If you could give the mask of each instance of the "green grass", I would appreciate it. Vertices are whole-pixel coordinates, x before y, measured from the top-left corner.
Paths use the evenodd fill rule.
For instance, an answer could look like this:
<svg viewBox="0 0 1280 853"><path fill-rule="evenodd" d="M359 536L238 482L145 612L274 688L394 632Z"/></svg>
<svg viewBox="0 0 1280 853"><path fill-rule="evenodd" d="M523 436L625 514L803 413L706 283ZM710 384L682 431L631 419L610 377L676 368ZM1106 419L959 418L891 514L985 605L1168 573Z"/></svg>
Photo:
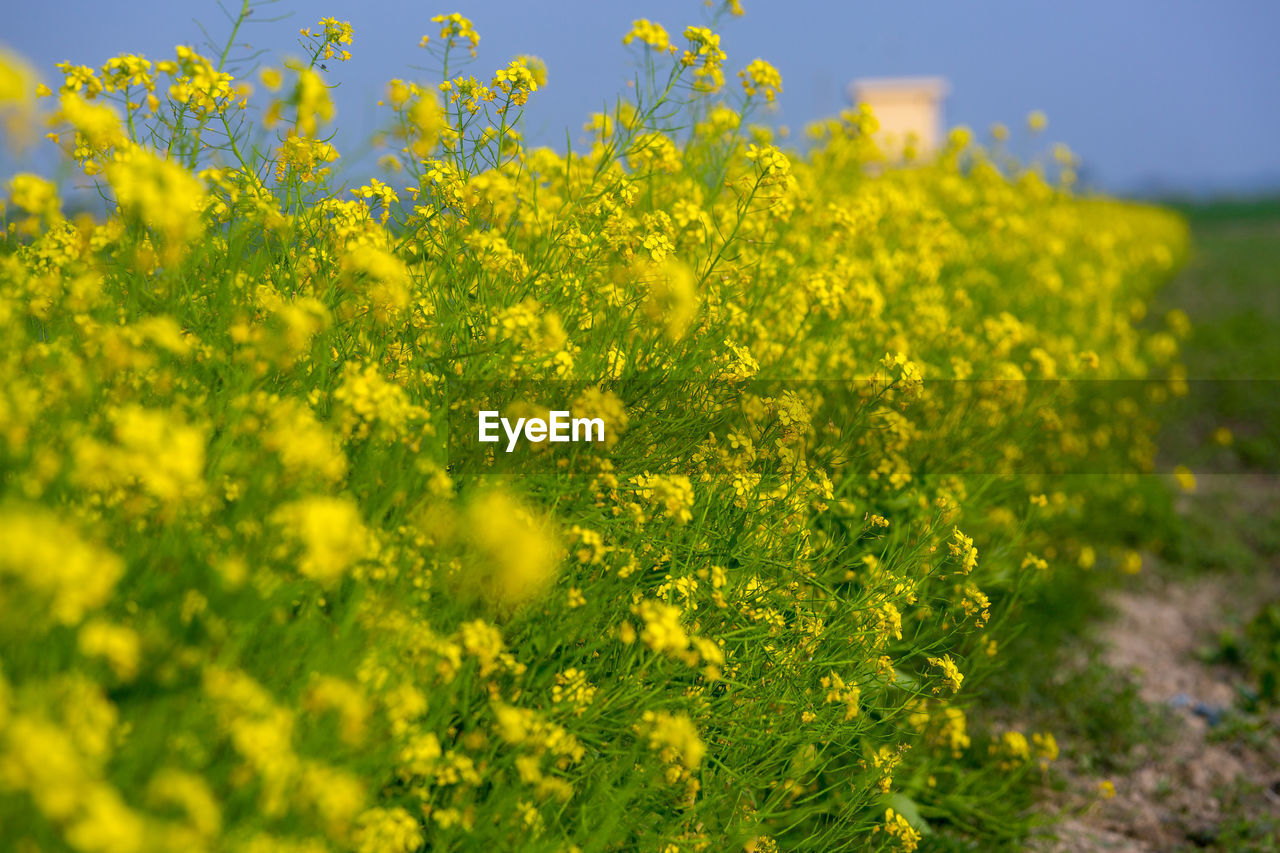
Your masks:
<svg viewBox="0 0 1280 853"><path fill-rule="evenodd" d="M1191 571L1244 569L1280 555L1280 516L1274 479L1280 472L1280 198L1264 198L1251 201L1217 202L1180 208L1193 227L1193 249L1187 267L1155 300L1156 315L1178 307L1190 316L1193 332L1182 348L1192 390L1163 431L1161 446L1165 467L1184 463L1200 476L1201 488L1192 512L1184 516L1167 555L1175 567ZM1223 428L1232 433L1227 447L1213 440L1213 433ZM1220 480L1218 475L1251 475Z"/></svg>
<svg viewBox="0 0 1280 853"><path fill-rule="evenodd" d="M1243 197L1226 197L1204 201L1196 201L1172 199L1164 201L1163 205L1179 212L1198 228L1207 224L1222 223L1239 223L1245 221L1274 221L1280 218L1280 196L1263 195Z"/></svg>
<svg viewBox="0 0 1280 853"><path fill-rule="evenodd" d="M1180 418L1182 424L1167 436L1166 450L1220 471L1257 470L1273 473L1280 471L1280 198L1249 202L1215 203L1183 209L1194 231L1193 251L1184 272L1163 292L1155 307L1157 316L1178 307L1192 319L1193 333L1184 346L1184 359L1193 388ZM1229 454L1205 447L1211 433L1220 426L1231 430L1235 438Z"/></svg>
<svg viewBox="0 0 1280 853"><path fill-rule="evenodd" d="M1110 612L1104 601L1104 591L1115 586L1115 575L1099 573L1063 573L1052 578L1025 611L1027 623L1036 627L1020 635L1012 647L1005 678L989 683L983 701L1006 706L1009 716L1034 719L1042 727L1054 731L1064 752L1082 769L1103 774L1131 769L1133 746L1164 738L1168 730L1166 713L1142 701L1131 676L1114 670L1098 659L1102 648L1090 628L1107 618Z"/></svg>

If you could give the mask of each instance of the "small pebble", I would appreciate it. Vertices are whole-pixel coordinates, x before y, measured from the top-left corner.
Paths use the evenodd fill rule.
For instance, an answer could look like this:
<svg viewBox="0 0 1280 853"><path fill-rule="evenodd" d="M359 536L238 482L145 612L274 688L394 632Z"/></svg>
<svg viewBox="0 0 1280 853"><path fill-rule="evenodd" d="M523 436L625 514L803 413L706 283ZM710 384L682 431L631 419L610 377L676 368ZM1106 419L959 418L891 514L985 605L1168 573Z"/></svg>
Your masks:
<svg viewBox="0 0 1280 853"><path fill-rule="evenodd" d="M1210 727L1214 727L1221 723L1224 713L1224 709L1220 707L1203 702L1197 702L1193 708L1193 713L1205 719Z"/></svg>

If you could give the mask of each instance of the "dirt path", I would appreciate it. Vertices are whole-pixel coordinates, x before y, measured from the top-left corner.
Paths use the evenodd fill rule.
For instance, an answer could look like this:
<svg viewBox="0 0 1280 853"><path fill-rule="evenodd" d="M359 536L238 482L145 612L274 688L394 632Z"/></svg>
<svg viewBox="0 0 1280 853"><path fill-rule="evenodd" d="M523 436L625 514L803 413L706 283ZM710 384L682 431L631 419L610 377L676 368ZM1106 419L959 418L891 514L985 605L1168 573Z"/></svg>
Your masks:
<svg viewBox="0 0 1280 853"><path fill-rule="evenodd" d="M1110 778L1116 793L1108 798L1099 779L1066 764L1067 789L1057 795L1056 810L1066 818L1054 829L1058 837L1047 849L1062 851L1162 851L1202 847L1222 849L1280 849L1280 837L1274 834L1280 814L1280 713L1249 717L1237 713L1241 672L1205 662L1199 652L1212 645L1224 627L1251 616L1261 601L1280 593L1280 579L1272 566L1247 576L1217 574L1184 581L1151 579L1141 588L1112 594L1116 618L1102 628L1104 661L1115 670L1133 674L1142 701L1165 709L1168 730L1135 747L1131 771Z"/></svg>

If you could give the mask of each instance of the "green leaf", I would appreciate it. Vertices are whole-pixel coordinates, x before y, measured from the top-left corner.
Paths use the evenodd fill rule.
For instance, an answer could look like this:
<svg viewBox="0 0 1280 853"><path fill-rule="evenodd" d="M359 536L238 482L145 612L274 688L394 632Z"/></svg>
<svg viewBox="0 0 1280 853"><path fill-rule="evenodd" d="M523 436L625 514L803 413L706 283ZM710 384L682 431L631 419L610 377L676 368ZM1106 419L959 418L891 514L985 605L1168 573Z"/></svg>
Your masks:
<svg viewBox="0 0 1280 853"><path fill-rule="evenodd" d="M915 801L903 793L894 793L887 797L886 802L887 806L903 816L914 829L924 835L933 835L933 830L921 814Z"/></svg>

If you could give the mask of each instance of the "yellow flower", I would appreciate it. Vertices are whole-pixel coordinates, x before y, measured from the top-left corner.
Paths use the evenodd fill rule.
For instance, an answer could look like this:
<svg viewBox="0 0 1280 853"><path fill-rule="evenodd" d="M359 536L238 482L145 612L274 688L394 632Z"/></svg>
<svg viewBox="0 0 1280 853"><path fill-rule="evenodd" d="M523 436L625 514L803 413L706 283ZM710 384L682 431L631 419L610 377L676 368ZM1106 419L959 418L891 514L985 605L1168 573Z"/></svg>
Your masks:
<svg viewBox="0 0 1280 853"><path fill-rule="evenodd" d="M104 92L118 91L133 87L138 87L151 91L156 86L153 71L153 63L141 56L133 55L121 55L108 60L101 69Z"/></svg>
<svg viewBox="0 0 1280 853"><path fill-rule="evenodd" d="M351 53L342 47L353 43L353 27L350 22L339 21L331 17L325 17L318 22L322 32L314 33L309 29L303 29L300 34L305 38L313 38L319 42L315 50L319 59L326 60L336 59L340 61L348 61L351 57Z"/></svg>
<svg viewBox="0 0 1280 853"><path fill-rule="evenodd" d="M720 47L720 36L707 28L691 26L684 30L684 36L690 43L690 47L683 52L680 62L684 66L693 68L696 88L703 91L718 91L724 82L722 67L726 55Z"/></svg>
<svg viewBox="0 0 1280 853"><path fill-rule="evenodd" d="M342 380L333 395L343 434L354 440L362 440L372 436L392 440L417 438L427 413L422 407L414 405L403 387L385 379L377 364L361 365L352 361L344 371ZM373 315L381 321L407 297L400 277L403 267L394 257L380 251L356 251L347 271L355 281L366 283L356 275L364 272L371 277L369 294L375 303Z"/></svg>
<svg viewBox="0 0 1280 853"><path fill-rule="evenodd" d="M56 188L53 183L33 174L27 173L18 173L10 180L10 199L15 206L31 214L30 232L33 233L40 223L51 224L62 219L61 204Z"/></svg>
<svg viewBox="0 0 1280 853"><path fill-rule="evenodd" d="M87 173L96 174L115 150L126 145L128 141L118 117L113 109L105 104L92 104L74 92L61 95L57 117L71 126L74 137L70 150L71 156L83 165Z"/></svg>
<svg viewBox="0 0 1280 853"><path fill-rule="evenodd" d="M647 473L634 478L638 498L651 502L659 507L663 514L683 525L692 519L692 508L694 501L694 494L691 482L686 475L651 475Z"/></svg>
<svg viewBox="0 0 1280 853"><path fill-rule="evenodd" d="M739 73L744 90L748 96L763 94L767 102L772 103L775 99L776 94L782 91L782 82L780 74L776 68L764 60L757 58Z"/></svg>
<svg viewBox="0 0 1280 853"><path fill-rule="evenodd" d="M11 506L0 509L0 540L6 544L0 551L0 577L13 579L48 601L49 613L56 622L66 625L75 625L88 613L105 604L124 571L124 563L118 556L84 541L74 527L45 510L32 510Z"/></svg>
<svg viewBox="0 0 1280 853"><path fill-rule="evenodd" d="M1031 568L1041 570L1047 570L1049 565L1047 561L1040 557L1028 552L1021 562L1021 568Z"/></svg>
<svg viewBox="0 0 1280 853"><path fill-rule="evenodd" d="M822 678L819 683L826 692L824 702L826 704L843 704L845 708L844 720L848 721L858 716L861 693L860 688L854 684L847 684L834 670Z"/></svg>
<svg viewBox="0 0 1280 853"><path fill-rule="evenodd" d="M675 53L675 48L671 44L668 33L662 25L645 19L638 19L633 22L632 27L623 38L622 43L628 45L637 40L655 51Z"/></svg>
<svg viewBox="0 0 1280 853"><path fill-rule="evenodd" d="M373 808L361 813L356 822L355 849L358 853L412 853L420 848L424 840L422 829L418 821L405 808Z"/></svg>
<svg viewBox="0 0 1280 853"><path fill-rule="evenodd" d="M951 752L954 757L960 757L965 749L970 748L971 740L967 732L967 722L963 709L951 707L943 708L942 723L933 739L935 743L945 745Z"/></svg>
<svg viewBox="0 0 1280 853"><path fill-rule="evenodd" d="M204 478L206 436L202 427L186 423L177 413L129 405L111 411L114 443L84 437L72 448L76 462L75 476L84 487L106 493L138 490L151 496L161 505L173 508L184 502L191 502L203 495L206 489Z"/></svg>
<svg viewBox="0 0 1280 853"><path fill-rule="evenodd" d="M1059 758L1059 746L1052 733L1045 732L1043 733L1033 733L1032 740L1036 756L1043 766Z"/></svg>
<svg viewBox="0 0 1280 853"><path fill-rule="evenodd" d="M645 600L632 607L633 611L644 623L644 627L640 634L640 639L656 652L682 652L688 648L690 639L680 621L681 612L680 608L657 601Z"/></svg>
<svg viewBox="0 0 1280 853"><path fill-rule="evenodd" d="M9 51L0 49L0 105L29 105L34 100L36 83L34 73L24 60Z"/></svg>
<svg viewBox="0 0 1280 853"><path fill-rule="evenodd" d="M426 732L411 736L398 755L400 777L406 780L412 780L416 778L429 778L433 776L443 753L438 737L434 733Z"/></svg>
<svg viewBox="0 0 1280 853"><path fill-rule="evenodd" d="M348 252L342 257L341 268L344 276L349 277L353 284L362 290L373 316L380 322L389 322L408 306L410 301L409 274L406 265L392 253L373 246L360 246Z"/></svg>
<svg viewBox="0 0 1280 853"><path fill-rule="evenodd" d="M138 672L141 657L140 640L136 632L125 626L117 625L101 619L95 619L86 623L80 628L77 639L80 651L87 657L99 657L105 659L117 677L124 681L132 681Z"/></svg>
<svg viewBox="0 0 1280 853"><path fill-rule="evenodd" d="M928 657L928 664L939 668L944 679L953 691L959 691L964 677L949 654L939 657ZM937 687L933 692L939 692Z"/></svg>
<svg viewBox="0 0 1280 853"><path fill-rule="evenodd" d="M971 538L965 535L957 528L953 528L953 539L949 545L949 550L953 558L957 559L961 565L961 572L968 575L976 568L978 559L978 551Z"/></svg>
<svg viewBox="0 0 1280 853"><path fill-rule="evenodd" d="M1025 735L1017 731L1006 731L1001 737L1000 746L1004 753L1015 760L1022 761L1030 760L1030 747Z"/></svg>
<svg viewBox="0 0 1280 853"><path fill-rule="evenodd" d="M282 466L291 478L304 478L312 474L331 482L339 480L347 471L347 460L338 443L336 436L317 420L305 402L292 398L266 398L260 402L266 410L267 423L262 435L263 447L278 454Z"/></svg>
<svg viewBox="0 0 1280 853"><path fill-rule="evenodd" d="M636 726L637 730L647 736L650 746L658 752L666 764L678 763L688 770L694 770L699 767L707 749L700 737L696 726L687 715L664 712L645 711L641 723Z"/></svg>
<svg viewBox="0 0 1280 853"><path fill-rule="evenodd" d="M511 61L507 67L496 72L491 84L492 89L503 93L508 96L511 103L517 106L523 106L527 101L528 95L539 88L538 77L534 70L529 67L524 59L517 58ZM545 66L541 73L545 80Z"/></svg>
<svg viewBox="0 0 1280 853"><path fill-rule="evenodd" d="M303 182L320 181L327 177L330 171L326 165L337 160L339 155L336 149L328 143L291 134L284 139L278 153L276 167L276 178L283 180L291 173Z"/></svg>
<svg viewBox="0 0 1280 853"><path fill-rule="evenodd" d="M559 569L560 548L544 522L530 509L504 491L493 490L474 498L467 507L462 518L462 537L479 558L470 577L463 580L464 585L476 585L483 594L495 603L505 606L518 605L543 593L550 585Z"/></svg>
<svg viewBox="0 0 1280 853"><path fill-rule="evenodd" d="M211 114L223 110L237 93L232 88L233 78L231 74L219 71L215 63L187 46L179 45L175 50L177 62L171 63L157 63L157 70L166 71L174 78L169 90L169 97L175 102L186 105L199 113Z"/></svg>
<svg viewBox="0 0 1280 853"><path fill-rule="evenodd" d="M399 79L393 79L387 85L386 98L379 104L387 104L404 119L392 130L393 136L404 143L403 152L410 153L417 159L422 160L428 157L441 139L451 130L436 92Z"/></svg>
<svg viewBox="0 0 1280 853"><path fill-rule="evenodd" d="M586 674L581 670L574 668L570 668L556 674L552 695L553 702L570 706L576 716L580 716L590 706L597 692L597 688L588 682Z"/></svg>
<svg viewBox="0 0 1280 853"><path fill-rule="evenodd" d="M316 676L303 695L301 706L314 713L335 712L340 724L339 729L342 740L349 745L357 745L363 740L370 712L369 703L358 685L332 676Z"/></svg>
<svg viewBox="0 0 1280 853"><path fill-rule="evenodd" d="M515 62L519 63L531 73L535 84L540 87L547 85L548 73L546 63L537 56L523 54L516 57Z"/></svg>
<svg viewBox="0 0 1280 853"><path fill-rule="evenodd" d="M296 110L296 131L299 136L314 138L318 131L320 124L329 122L334 118L336 111L327 86L319 75L311 69L305 68L299 70L293 100Z"/></svg>
<svg viewBox="0 0 1280 853"><path fill-rule="evenodd" d="M368 555L371 547L371 537L359 513L359 508L347 498L320 496L312 496L281 506L271 517L289 539L301 545L302 551L298 565L299 573L324 585L332 585L342 578L354 564Z"/></svg>
<svg viewBox="0 0 1280 853"><path fill-rule="evenodd" d="M161 768L151 779L148 785L148 799L150 803L159 805L170 804L179 808L184 814L197 835L205 839L212 840L219 834L222 824L222 811L208 783L200 776L193 773L173 768Z"/></svg>
<svg viewBox="0 0 1280 853"><path fill-rule="evenodd" d="M475 58L480 37L475 30L472 21L458 13L434 16L431 21L442 25L440 31L440 37L450 43L459 38L468 42L471 56Z"/></svg>
<svg viewBox="0 0 1280 853"><path fill-rule="evenodd" d="M766 146L762 148L754 144L749 144L746 151L746 158L755 164L759 187L768 187L780 185L787 186L792 179L790 159L774 146Z"/></svg>
<svg viewBox="0 0 1280 853"><path fill-rule="evenodd" d="M105 168L105 175L116 195L118 205L125 215L134 216L165 237L171 250L176 253L203 232L203 210L207 204L204 189L199 180L179 164L141 148L135 147L119 153Z"/></svg>
<svg viewBox="0 0 1280 853"><path fill-rule="evenodd" d="M687 265L674 258L665 257L669 243L664 238L649 244L646 237L646 245L655 257L654 261L640 261L632 265L630 275L645 290L644 312L647 317L659 324L668 338L675 340L683 338L696 318L699 304L694 273ZM660 251L654 247L665 247Z"/></svg>
<svg viewBox="0 0 1280 853"><path fill-rule="evenodd" d="M916 851L922 838L921 833L914 829L905 817L890 807L886 809L884 822L881 826L877 827L877 831L883 831L888 837L893 848L902 851Z"/></svg>
<svg viewBox="0 0 1280 853"><path fill-rule="evenodd" d="M280 69L273 67L266 67L260 73L259 78L265 88L273 92L278 90L283 84L283 74Z"/></svg>
<svg viewBox="0 0 1280 853"><path fill-rule="evenodd" d="M16 143L25 143L33 134L34 128L35 100L37 92L37 81L34 73L28 64L16 55L0 47L0 128L3 128L6 140L16 147Z"/></svg>

